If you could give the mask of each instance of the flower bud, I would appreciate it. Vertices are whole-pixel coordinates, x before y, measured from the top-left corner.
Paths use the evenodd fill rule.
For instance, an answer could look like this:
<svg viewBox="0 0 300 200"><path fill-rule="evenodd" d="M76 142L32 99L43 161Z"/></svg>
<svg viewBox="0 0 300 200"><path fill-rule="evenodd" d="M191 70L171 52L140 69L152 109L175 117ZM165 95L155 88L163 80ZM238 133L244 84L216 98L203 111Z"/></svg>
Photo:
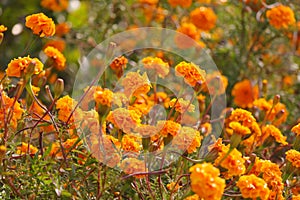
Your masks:
<svg viewBox="0 0 300 200"><path fill-rule="evenodd" d="M59 97L62 93L64 90L64 83L63 79L58 78L55 83L54 86L54 98L59 98Z"/></svg>

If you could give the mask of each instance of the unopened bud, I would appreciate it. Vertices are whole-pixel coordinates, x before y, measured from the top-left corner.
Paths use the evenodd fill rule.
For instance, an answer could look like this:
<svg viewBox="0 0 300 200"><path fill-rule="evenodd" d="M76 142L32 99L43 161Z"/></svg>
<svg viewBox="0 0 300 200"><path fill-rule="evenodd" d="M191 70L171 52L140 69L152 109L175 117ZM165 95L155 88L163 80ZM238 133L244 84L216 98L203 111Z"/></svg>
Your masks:
<svg viewBox="0 0 300 200"><path fill-rule="evenodd" d="M58 78L55 83L54 86L54 98L59 98L62 93L64 90L64 83L63 79Z"/></svg>
<svg viewBox="0 0 300 200"><path fill-rule="evenodd" d="M273 101L273 106L277 105L280 101L280 95L275 95Z"/></svg>
<svg viewBox="0 0 300 200"><path fill-rule="evenodd" d="M268 82L265 78L262 82L262 87L263 95L266 96L267 92L267 86Z"/></svg>

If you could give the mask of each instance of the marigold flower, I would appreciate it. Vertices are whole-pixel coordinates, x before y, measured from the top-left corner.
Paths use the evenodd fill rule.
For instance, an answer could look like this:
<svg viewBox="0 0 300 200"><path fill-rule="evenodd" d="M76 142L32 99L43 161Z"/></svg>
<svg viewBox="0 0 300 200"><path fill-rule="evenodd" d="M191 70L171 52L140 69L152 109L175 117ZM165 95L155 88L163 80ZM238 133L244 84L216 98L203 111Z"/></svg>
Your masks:
<svg viewBox="0 0 300 200"><path fill-rule="evenodd" d="M207 122L200 125L200 130L201 134L205 136L209 135L212 131L212 127L211 123Z"/></svg>
<svg viewBox="0 0 300 200"><path fill-rule="evenodd" d="M267 114L268 112L272 107L272 104L269 103L271 102L269 102L264 98L260 98L255 100L254 99L253 106L254 106L261 110L265 111Z"/></svg>
<svg viewBox="0 0 300 200"><path fill-rule="evenodd" d="M136 159L137 158L127 158L123 160L120 167L126 174L143 173L147 172L144 161ZM134 175L135 178L141 178L145 177L145 175Z"/></svg>
<svg viewBox="0 0 300 200"><path fill-rule="evenodd" d="M29 147L29 153L28 150L28 143L22 142L21 146L18 146L17 149L17 154L25 154L27 153L32 154L36 154L38 152L38 148L37 148L34 146L30 144Z"/></svg>
<svg viewBox="0 0 300 200"><path fill-rule="evenodd" d="M276 142L280 143L287 146L288 142L286 142L286 137L282 135L281 131L276 127L273 125L269 125L269 124L267 125L262 127L262 136L265 138L267 138L267 136L271 136L275 138Z"/></svg>
<svg viewBox="0 0 300 200"><path fill-rule="evenodd" d="M121 77L123 74L123 70L128 66L126 66L128 62L127 58L123 57L125 56L119 56L121 57L116 57L112 62L110 65L111 69L115 71L118 77Z"/></svg>
<svg viewBox="0 0 300 200"><path fill-rule="evenodd" d="M181 125L173 121L169 120L165 121L158 121L157 124L157 129L158 129L160 134L162 135L160 136L167 137L169 135L176 136L179 132L181 128Z"/></svg>
<svg viewBox="0 0 300 200"><path fill-rule="evenodd" d="M0 25L0 33L2 33L6 31L7 29L8 28L3 25Z"/></svg>
<svg viewBox="0 0 300 200"><path fill-rule="evenodd" d="M294 127L290 130L294 133L298 136L300 136L300 123L298 123L298 124L294 126Z"/></svg>
<svg viewBox="0 0 300 200"><path fill-rule="evenodd" d="M160 0L139 0L140 3L152 5L156 5L159 1Z"/></svg>
<svg viewBox="0 0 300 200"><path fill-rule="evenodd" d="M196 194L189 196L184 199L185 200L200 200L198 195Z"/></svg>
<svg viewBox="0 0 300 200"><path fill-rule="evenodd" d="M295 18L293 10L290 7L282 5L279 5L271 9L266 12L266 15L271 25L277 29L286 28L287 28L291 25L294 25L296 21Z"/></svg>
<svg viewBox="0 0 300 200"><path fill-rule="evenodd" d="M127 134L123 136L122 139L121 144L122 142L122 149L127 152L132 153L138 153L141 149L142 151L142 143L141 138L136 137L136 136L131 135L127 135Z"/></svg>
<svg viewBox="0 0 300 200"><path fill-rule="evenodd" d="M211 95L217 94L220 95L225 93L228 85L228 81L227 77L226 77L219 73L221 72L214 72L210 74L207 74L206 78L206 82L207 83L203 84L203 91L208 93Z"/></svg>
<svg viewBox="0 0 300 200"><path fill-rule="evenodd" d="M67 122L68 119L73 110L77 103L77 102L68 95L65 96L57 100L56 105L56 107L59 111L58 112L58 119L64 122ZM74 120L74 114L71 118L71 122L75 121Z"/></svg>
<svg viewBox="0 0 300 200"><path fill-rule="evenodd" d="M290 150L285 153L286 155L286 159L290 162L291 162L294 167L300 168L300 152L299 152L296 150L292 149Z"/></svg>
<svg viewBox="0 0 300 200"><path fill-rule="evenodd" d="M18 122L22 117L23 112L24 114L24 110L21 108L20 103L13 98L8 97L6 93L4 92L2 92L0 96L0 128L4 128L5 124L5 123L10 125L13 129L16 129L17 127ZM8 115L11 111L12 112L12 116L9 122L8 121Z"/></svg>
<svg viewBox="0 0 300 200"><path fill-rule="evenodd" d="M202 136L200 136L200 132L190 127L184 127L186 126L182 127L179 133L175 136L174 137L172 141L172 145L176 146L179 150L186 151L190 154L196 151L199 146L200 148Z"/></svg>
<svg viewBox="0 0 300 200"><path fill-rule="evenodd" d="M62 52L65 48L66 44L65 44L64 40L58 39L60 40L51 40L46 43L43 49L45 49L49 46L51 46L55 48L59 51Z"/></svg>
<svg viewBox="0 0 300 200"><path fill-rule="evenodd" d="M179 98L178 100L175 98L173 99L169 102L169 106L172 108L175 107L175 110L180 113L183 113L187 111L190 112L194 112L195 110L195 106L191 103L190 102L183 99L184 98Z"/></svg>
<svg viewBox="0 0 300 200"><path fill-rule="evenodd" d="M216 22L217 18L216 14L214 12L211 8L205 7L199 7L191 12L190 15L190 19L193 24L200 29L204 31L208 31L215 27Z"/></svg>
<svg viewBox="0 0 300 200"><path fill-rule="evenodd" d="M50 58L53 59L54 62L54 66L57 70L61 71L65 69L65 65L66 59L62 53L57 49L52 46L48 46L48 47L44 49L44 53Z"/></svg>
<svg viewBox="0 0 300 200"><path fill-rule="evenodd" d="M241 152L239 152L235 147L228 155L228 151L230 150L229 145L225 147L223 147L221 153L220 151L218 157L215 161L215 165L220 165L224 168L228 170L227 172L229 177L236 176L238 176L244 174L246 169L244 163L245 163L245 159L243 157Z"/></svg>
<svg viewBox="0 0 300 200"><path fill-rule="evenodd" d="M140 72L128 72L125 77L122 81L122 83L121 83L124 88L124 94L128 97L132 95L135 96L137 96L142 93L146 93L149 92L151 86L146 73L145 72L142 76L138 73Z"/></svg>
<svg viewBox="0 0 300 200"><path fill-rule="evenodd" d="M64 23L60 23L56 25L55 35L59 37L61 37L65 35L70 32L70 27L67 23L63 22Z"/></svg>
<svg viewBox="0 0 300 200"><path fill-rule="evenodd" d="M243 136L246 135L251 134L251 130L247 127L242 125L241 123L233 121L234 122L230 122L229 125L229 127L232 129L233 133L238 134Z"/></svg>
<svg viewBox="0 0 300 200"><path fill-rule="evenodd" d="M16 59L16 58L12 60L11 61L8 65L6 72L7 75L13 77L21 77L22 75L27 73L29 64L33 64L34 66L34 74L38 74L42 71L44 66L43 65L39 59L35 58L30 58L30 56L26 56L28 57L20 57Z"/></svg>
<svg viewBox="0 0 300 200"><path fill-rule="evenodd" d="M191 6L192 2L192 0L168 0L168 3L173 7L180 6L184 8L187 8Z"/></svg>
<svg viewBox="0 0 300 200"><path fill-rule="evenodd" d="M139 126L135 128L135 132L137 132L140 136L148 138L146 137L148 137L156 135L158 132L158 131L157 127L145 124L140 124Z"/></svg>
<svg viewBox="0 0 300 200"><path fill-rule="evenodd" d="M133 130L139 125L141 121L140 116L141 115L134 110L128 110L124 108L117 108L109 113L107 117L107 120L113 123L113 124L124 132L126 133L130 133Z"/></svg>
<svg viewBox="0 0 300 200"><path fill-rule="evenodd" d="M253 105L253 101L258 98L259 92L258 86L254 86L254 88L251 83L248 79L246 79L242 81L235 84L231 92L234 97L234 103L242 108L252 107Z"/></svg>
<svg viewBox="0 0 300 200"><path fill-rule="evenodd" d="M96 91L94 93L94 99L96 103L101 105L111 107L112 102L113 98L113 92L111 90L104 88L106 89L100 89L102 90L96 89Z"/></svg>
<svg viewBox="0 0 300 200"><path fill-rule="evenodd" d="M113 93L112 105L113 104L117 106L120 107L127 105L128 105L129 100L128 99L124 93L120 92L115 92L117 93Z"/></svg>
<svg viewBox="0 0 300 200"><path fill-rule="evenodd" d="M180 27L176 30L182 34L176 34L174 39L177 46L180 48L184 49L192 47L195 43L196 40L197 42L200 38L200 33L197 29L195 25L191 23L182 23ZM181 35L184 34L186 35L186 36ZM186 37L187 35L188 37Z"/></svg>
<svg viewBox="0 0 300 200"><path fill-rule="evenodd" d="M252 174L250 175L245 175L241 176L237 183L237 185L239 188L244 198L254 198L252 199L260 198L263 200L267 200L269 195L270 191L268 187L266 182L262 179Z"/></svg>
<svg viewBox="0 0 300 200"><path fill-rule="evenodd" d="M60 1L54 0L41 0L41 6L47 9L57 12L62 11L67 9L68 5L68 0L58 0Z"/></svg>
<svg viewBox="0 0 300 200"><path fill-rule="evenodd" d="M94 133L98 133L99 131L100 124L99 123L99 114L93 109L88 111L83 112L83 116L82 120L80 124L80 126L83 131L84 132L88 131L93 134L91 135L94 136Z"/></svg>
<svg viewBox="0 0 300 200"><path fill-rule="evenodd" d="M52 19L48 17L42 13L36 13L38 14L33 14L26 17L26 21L25 26L31 29L32 29L33 33L39 35L40 37L49 36L53 36L55 33L55 25Z"/></svg>
<svg viewBox="0 0 300 200"><path fill-rule="evenodd" d="M205 78L206 74L204 70L200 69L199 66L198 66L193 63L188 63L184 61L183 61L176 65L175 69L178 76L183 76L186 83L192 86L192 87L196 86L196 84L200 82L203 83L205 82Z"/></svg>
<svg viewBox="0 0 300 200"><path fill-rule="evenodd" d="M191 173L190 177L191 181L191 185L192 191L196 193L199 197L199 199L201 199L220 200L224 191L225 185L225 180L219 177L220 173L219 169L215 167L210 163L205 163L201 164L197 164L191 167L189 170Z"/></svg>
<svg viewBox="0 0 300 200"><path fill-rule="evenodd" d="M169 65L168 63L163 61L161 58L155 57L146 57L142 59L142 62L144 66L144 68L152 70L154 70L159 77L164 78L169 72Z"/></svg>
<svg viewBox="0 0 300 200"><path fill-rule="evenodd" d="M293 195L292 198L292 200L300 200L300 195Z"/></svg>

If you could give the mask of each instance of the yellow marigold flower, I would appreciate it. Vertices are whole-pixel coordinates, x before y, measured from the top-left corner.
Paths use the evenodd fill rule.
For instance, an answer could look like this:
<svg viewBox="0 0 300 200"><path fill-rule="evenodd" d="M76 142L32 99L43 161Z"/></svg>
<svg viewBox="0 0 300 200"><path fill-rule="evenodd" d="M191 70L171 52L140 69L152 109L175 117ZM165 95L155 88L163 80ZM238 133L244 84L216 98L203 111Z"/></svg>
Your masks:
<svg viewBox="0 0 300 200"><path fill-rule="evenodd" d="M8 97L6 93L4 92L2 92L0 96L0 128L4 128L5 124L9 124L13 129L16 129L17 127L18 121L22 118L22 114L24 113L24 110L21 108L20 103L13 98ZM12 115L10 120L8 123L8 115L11 111L12 113Z"/></svg>
<svg viewBox="0 0 300 200"><path fill-rule="evenodd" d="M227 154L230 149L228 144L227 146L223 147L221 153L220 151L218 157L215 161L215 165L220 165L224 168L228 170L227 172L229 177L236 176L238 176L244 174L246 169L244 163L245 163L245 159L243 157L241 152L239 152L235 147L227 156Z"/></svg>
<svg viewBox="0 0 300 200"><path fill-rule="evenodd" d="M193 63L188 63L184 61L183 61L176 65L175 69L178 76L183 76L186 83L192 86L193 88L199 82L204 83L206 74L204 70L200 69L199 66L198 66Z"/></svg>
<svg viewBox="0 0 300 200"><path fill-rule="evenodd" d="M197 42L200 38L200 33L197 29L195 25L191 23L182 23L180 27L176 30L182 34L176 34L174 39L176 44L179 48L185 49L194 46L196 40ZM186 35L186 36L181 35L184 34ZM187 35L188 37L186 37Z"/></svg>
<svg viewBox="0 0 300 200"><path fill-rule="evenodd" d="M243 136L246 135L251 134L251 130L247 127L242 125L241 123L233 121L234 122L230 122L229 125L229 126L232 130L234 134L235 133Z"/></svg>
<svg viewBox="0 0 300 200"><path fill-rule="evenodd" d="M192 0L168 0L168 3L173 7L180 6L184 8L187 8L191 6L192 2Z"/></svg>
<svg viewBox="0 0 300 200"><path fill-rule="evenodd" d="M196 194L189 196L184 199L185 200L200 200L198 195Z"/></svg>
<svg viewBox="0 0 300 200"><path fill-rule="evenodd" d="M57 49L52 46L48 46L48 47L44 49L44 53L50 58L53 59L54 63L53 63L55 68L60 71L64 70L65 68L66 59L62 53Z"/></svg>
<svg viewBox="0 0 300 200"><path fill-rule="evenodd" d="M267 114L268 112L272 107L272 104L269 103L271 102L269 102L264 98L260 98L255 100L254 99L253 106L254 106L261 110L265 111Z"/></svg>
<svg viewBox="0 0 300 200"><path fill-rule="evenodd" d="M231 92L234 97L234 103L242 108L250 107L251 108L253 104L253 101L258 98L259 92L258 86L254 86L254 88L251 83L248 79L246 79L242 81L235 84Z"/></svg>
<svg viewBox="0 0 300 200"><path fill-rule="evenodd" d="M161 58L155 57L146 57L142 59L142 62L144 66L144 68L154 70L159 77L164 78L169 72L169 65L168 63L163 61Z"/></svg>
<svg viewBox="0 0 300 200"><path fill-rule="evenodd" d="M34 68L34 74L38 74L42 71L44 66L43 65L38 58L30 58L30 56L26 56L28 57L20 57L16 59L16 58L12 60L11 61L8 65L6 72L7 75L13 77L20 77L23 75L21 74L26 74L28 70L28 67L31 63L35 65Z"/></svg>
<svg viewBox="0 0 300 200"><path fill-rule="evenodd" d="M179 133L175 136L174 137L172 141L172 145L176 146L179 150L186 151L190 154L196 151L199 146L200 148L202 136L200 136L200 132L190 127L184 127L186 126L182 127Z"/></svg>
<svg viewBox="0 0 300 200"><path fill-rule="evenodd" d="M122 138L122 142L121 140L122 145L122 149L127 152L132 153L138 153L141 149L142 151L142 143L141 138L135 137L137 136L129 135L124 135Z"/></svg>
<svg viewBox="0 0 300 200"><path fill-rule="evenodd" d="M251 175L247 175L241 176L236 185L238 186L244 198L254 198L252 199L260 198L263 200L267 200L270 193L270 191L268 187L266 182L262 179L252 174Z"/></svg>
<svg viewBox="0 0 300 200"><path fill-rule="evenodd" d="M38 148L34 147L36 146L30 145L29 146L29 153L28 150L28 143L22 142L21 146L18 146L17 149L17 154L25 154L27 153L32 154L36 154L38 152Z"/></svg>
<svg viewBox="0 0 300 200"><path fill-rule="evenodd" d="M117 139L112 136L108 135L104 135L100 136L97 133L97 138L93 139L93 141L91 147L91 152L94 157L99 160L99 162L103 163L112 168L118 165L121 159L120 150L120 144L119 144Z"/></svg>
<svg viewBox="0 0 300 200"><path fill-rule="evenodd" d="M96 88L96 91L94 93L94 99L96 103L102 105L106 106L111 107L112 102L113 98L113 92L111 90L104 88L106 89L97 90Z"/></svg>
<svg viewBox="0 0 300 200"><path fill-rule="evenodd" d="M300 168L300 152L299 152L296 150L292 149L290 150L285 153L286 155L286 159L290 162L291 162L294 167Z"/></svg>
<svg viewBox="0 0 300 200"><path fill-rule="evenodd" d="M0 25L0 33L2 33L6 31L7 29L8 28L3 25Z"/></svg>
<svg viewBox="0 0 300 200"><path fill-rule="evenodd" d="M126 174L143 173L147 172L146 165L144 161L136 159L137 158L127 158L123 160L120 167ZM141 178L145 177L145 175L134 175L135 178Z"/></svg>
<svg viewBox="0 0 300 200"><path fill-rule="evenodd" d="M92 136L94 135L93 133L98 133L99 131L100 124L99 123L99 115L96 111L92 109L93 110L83 112L83 118L80 124L80 126L83 131L83 132L90 131L91 134L92 132Z"/></svg>
<svg viewBox="0 0 300 200"><path fill-rule="evenodd" d="M67 23L63 22L64 23L60 23L56 25L55 35L59 37L61 37L65 35L70 32L70 27Z"/></svg>
<svg viewBox="0 0 300 200"><path fill-rule="evenodd" d="M140 72L128 72L125 77L122 81L122 83L121 83L124 88L124 94L128 97L132 95L135 96L137 96L142 93L146 93L149 92L151 86L146 73L145 72L142 76L138 73Z"/></svg>
<svg viewBox="0 0 300 200"><path fill-rule="evenodd" d="M158 132L158 131L157 127L149 125L144 124L140 124L139 126L135 128L135 132L137 132L140 136L148 138L146 137L148 137L156 135Z"/></svg>
<svg viewBox="0 0 300 200"><path fill-rule="evenodd" d="M116 127L120 129L126 133L129 133L136 128L141 121L140 117L142 116L134 110L128 110L124 108L117 108L109 113L107 117L107 120L114 124Z"/></svg>
<svg viewBox="0 0 300 200"><path fill-rule="evenodd" d="M298 136L300 136L300 123L298 123L298 124L294 126L294 127L290 130L294 133Z"/></svg>
<svg viewBox="0 0 300 200"><path fill-rule="evenodd" d="M205 163L201 164L197 164L191 167L189 170L191 172L190 177L191 181L191 185L192 191L196 193L199 197L199 199L220 200L222 197L224 191L225 185L225 180L219 177L220 173L219 169L215 167L210 163Z"/></svg>
<svg viewBox="0 0 300 200"><path fill-rule="evenodd" d="M33 33L39 35L40 37L49 36L53 36L55 33L55 25L52 19L48 17L42 13L36 13L38 14L33 14L26 17L26 21L25 26L31 29L32 29Z"/></svg>
<svg viewBox="0 0 300 200"><path fill-rule="evenodd" d="M64 40L60 39L58 40L51 40L46 43L43 49L45 49L49 46L51 46L55 48L59 51L62 52L65 48L66 44L65 44Z"/></svg>
<svg viewBox="0 0 300 200"><path fill-rule="evenodd" d="M217 94L220 95L225 93L228 85L228 81L227 77L226 77L219 73L221 72L214 72L210 74L207 74L206 78L206 82L203 86L203 91L208 93L211 95Z"/></svg>
<svg viewBox="0 0 300 200"><path fill-rule="evenodd" d="M271 9L266 12L266 15L271 25L277 29L286 28L287 28L291 25L294 25L296 21L295 18L293 10L290 7L282 5L279 5Z"/></svg>
<svg viewBox="0 0 300 200"><path fill-rule="evenodd" d="M45 8L56 12L66 10L68 6L68 0L41 0L41 6Z"/></svg>
<svg viewBox="0 0 300 200"><path fill-rule="evenodd" d="M181 187L177 182L177 184L174 182L170 182L172 183L167 184L167 189L170 191L176 191L180 189Z"/></svg>
<svg viewBox="0 0 300 200"><path fill-rule="evenodd" d="M58 119L64 122L68 122L67 121L70 115L77 103L77 102L68 95L65 96L57 100L56 105L56 107L59 111L58 112ZM71 118L71 122L75 121L74 120L74 114Z"/></svg>
<svg viewBox="0 0 300 200"><path fill-rule="evenodd" d="M262 177L267 184L271 191L270 195L269 196L269 200L278 199L284 199L282 195L282 190L283 192L284 187L281 176L282 174L278 165L268 160L262 160L258 158L256 158L255 162L249 173L254 175L259 176L262 174Z"/></svg>
<svg viewBox="0 0 300 200"><path fill-rule="evenodd" d="M194 112L195 110L195 106L188 101L184 100L183 98L179 98L178 100L175 98L173 99L169 102L169 106L172 108L173 107L175 107L175 110L180 113L183 113L187 111L190 112Z"/></svg>
<svg viewBox="0 0 300 200"><path fill-rule="evenodd" d="M157 129L158 129L160 134L162 135L160 136L167 137L169 135L176 136L179 132L181 128L181 125L177 123L170 120L166 120L168 121L158 121L157 124Z"/></svg>
<svg viewBox="0 0 300 200"><path fill-rule="evenodd" d="M216 14L214 12L211 8L205 7L199 7L191 12L190 15L190 19L193 24L200 29L204 31L208 31L215 27L216 22L217 18Z"/></svg>
<svg viewBox="0 0 300 200"><path fill-rule="evenodd" d="M271 136L275 138L276 142L283 144L283 145L287 145L289 143L285 141L287 137L283 136L281 132L278 128L273 125L269 125L269 124L267 125L262 127L262 135L266 138L267 136Z"/></svg>

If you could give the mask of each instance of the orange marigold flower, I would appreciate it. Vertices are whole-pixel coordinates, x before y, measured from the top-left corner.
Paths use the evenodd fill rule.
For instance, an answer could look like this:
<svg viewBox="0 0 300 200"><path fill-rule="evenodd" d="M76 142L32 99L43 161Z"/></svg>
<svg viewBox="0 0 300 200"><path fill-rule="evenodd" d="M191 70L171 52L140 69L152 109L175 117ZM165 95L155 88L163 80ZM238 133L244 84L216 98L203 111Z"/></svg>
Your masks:
<svg viewBox="0 0 300 200"><path fill-rule="evenodd" d="M53 36L55 33L55 25L52 19L48 17L42 13L36 13L38 14L33 14L26 17L26 21L25 26L31 29L32 29L33 33L39 35L40 37L49 36Z"/></svg>
<svg viewBox="0 0 300 200"><path fill-rule="evenodd" d="M49 46L51 46L55 48L61 52L64 50L66 45L65 44L64 40L60 40L62 39L58 40L51 40L46 43L43 49L45 49Z"/></svg>
<svg viewBox="0 0 300 200"><path fill-rule="evenodd" d="M149 125L144 124L140 124L137 128L136 126L135 132L137 132L140 136L148 138L146 137L148 137L156 135L158 132L158 131L157 127Z"/></svg>
<svg viewBox="0 0 300 200"><path fill-rule="evenodd" d="M119 56L121 57L116 57L112 62L110 65L111 69L113 69L116 73L118 77L121 77L123 74L123 70L128 66L126 66L128 62L127 58L123 56Z"/></svg>
<svg viewBox="0 0 300 200"><path fill-rule="evenodd" d="M219 169L215 167L210 163L205 163L201 164L197 164L191 167L189 170L191 172L190 177L191 181L191 185L192 191L196 193L199 197L199 199L220 200L222 197L224 191L225 185L225 180L219 177L220 173Z"/></svg>
<svg viewBox="0 0 300 200"><path fill-rule="evenodd" d="M77 102L68 95L65 96L57 100L56 104L56 108L59 110L58 113L58 119L64 122L68 122L67 121L70 115L77 103ZM71 118L71 122L75 121L74 120L74 114Z"/></svg>
<svg viewBox="0 0 300 200"><path fill-rule="evenodd" d="M66 23L64 22L56 25L55 35L59 37L61 37L70 32L70 26Z"/></svg>
<svg viewBox="0 0 300 200"><path fill-rule="evenodd" d="M175 136L174 137L172 141L172 145L176 146L179 150L186 151L190 154L196 151L199 146L200 148L202 136L200 136L200 132L190 127L184 127L186 126L182 127L179 133Z"/></svg>
<svg viewBox="0 0 300 200"><path fill-rule="evenodd" d="M253 123L256 123L256 119L253 117L252 113L246 110L238 108L238 109L233 110L230 115L228 119L229 119L229 122L235 121L236 122L240 122L241 124L242 125L247 127L251 129L251 128L253 125Z"/></svg>
<svg viewBox="0 0 300 200"><path fill-rule="evenodd" d="M50 58L53 59L54 63L53 63L55 68L60 71L64 70L65 68L66 59L62 53L57 49L52 46L48 46L48 47L44 49L44 53Z"/></svg>
<svg viewBox="0 0 300 200"><path fill-rule="evenodd" d="M137 158L127 158L123 160L120 167L126 174L143 173L147 172L146 165L144 161L136 159ZM145 175L134 175L135 178L141 178L145 177Z"/></svg>
<svg viewBox="0 0 300 200"><path fill-rule="evenodd" d="M167 137L169 135L176 136L179 132L181 128L181 125L177 123L170 120L166 120L168 121L158 121L157 124L157 129L158 129L160 134L164 137Z"/></svg>
<svg viewBox="0 0 300 200"><path fill-rule="evenodd" d="M20 57L16 59L16 58L12 60L11 61L8 65L6 72L7 75L13 77L20 77L23 75L21 74L26 74L28 70L28 66L30 66L31 62L34 66L34 74L38 74L42 71L44 66L39 59L35 58L30 58L30 56L26 56L28 57ZM31 69L30 70L31 72Z"/></svg>
<svg viewBox="0 0 300 200"><path fill-rule="evenodd" d="M224 94L228 85L228 81L227 77L223 76L223 75L216 71L217 72L210 73L212 74L207 74L206 79L206 84L203 85L203 91L208 93L211 95L217 94L219 95Z"/></svg>
<svg viewBox="0 0 300 200"><path fill-rule="evenodd" d="M160 1L158 0L139 0L139 2L145 4L154 5L158 3Z"/></svg>
<svg viewBox="0 0 300 200"><path fill-rule="evenodd" d="M292 198L292 200L300 200L300 195L293 195Z"/></svg>
<svg viewBox="0 0 300 200"><path fill-rule="evenodd" d="M187 8L191 6L192 2L192 0L168 0L168 3L173 7L180 6L184 8Z"/></svg>
<svg viewBox="0 0 300 200"><path fill-rule="evenodd" d="M138 73L140 72L128 72L125 77L122 81L122 83L121 83L124 88L124 94L128 97L132 95L135 96L137 96L142 93L146 93L149 92L151 86L146 73L145 72L142 76Z"/></svg>
<svg viewBox="0 0 300 200"><path fill-rule="evenodd" d="M286 159L290 162L291 162L294 167L300 168L300 152L299 152L296 150L292 149L290 150L285 153L286 155Z"/></svg>
<svg viewBox="0 0 300 200"><path fill-rule="evenodd" d="M193 63L188 63L184 61L183 61L176 65L175 69L178 76L183 76L186 83L192 86L192 87L196 86L196 84L200 82L203 83L205 82L205 78L206 74L204 70L200 69L199 66L198 66Z"/></svg>
<svg viewBox="0 0 300 200"><path fill-rule="evenodd" d="M239 152L235 147L228 155L228 151L230 150L229 145L224 147L223 147L221 153L220 151L218 157L215 161L215 165L220 165L224 168L228 170L227 172L229 177L236 176L238 176L244 174L246 169L244 163L245 163L245 159L243 157L241 152Z"/></svg>
<svg viewBox="0 0 300 200"><path fill-rule="evenodd" d="M104 88L106 89L100 89L102 90L96 89L96 91L94 93L94 99L96 103L102 105L106 106L111 107L112 102L113 98L113 92L111 90Z"/></svg>
<svg viewBox="0 0 300 200"><path fill-rule="evenodd" d="M120 129L126 133L130 133L133 130L139 125L141 121L140 117L142 116L134 110L128 110L124 108L117 108L109 113L107 117L107 120L114 124L116 127Z"/></svg>
<svg viewBox="0 0 300 200"><path fill-rule="evenodd" d="M56 12L66 10L68 6L68 0L41 0L41 6L45 8Z"/></svg>
<svg viewBox="0 0 300 200"><path fill-rule="evenodd" d="M173 99L169 102L169 106L172 108L173 107L175 107L175 110L180 113L183 113L187 111L190 112L194 112L195 110L195 106L188 101L184 100L183 98L179 98L178 100L175 98Z"/></svg>
<svg viewBox="0 0 300 200"><path fill-rule="evenodd" d="M229 127L232 129L233 133L238 134L243 136L246 135L251 134L251 130L247 127L242 125L241 123L234 121L229 123Z"/></svg>
<svg viewBox="0 0 300 200"><path fill-rule="evenodd" d="M276 142L280 143L284 145L286 145L289 143L285 141L287 137L283 136L281 132L278 128L273 125L269 125L269 124L267 125L262 127L262 134L264 138L267 138L267 136L271 136L275 138Z"/></svg>
<svg viewBox="0 0 300 200"><path fill-rule="evenodd" d="M27 153L32 154L36 154L38 152L38 148L32 145L29 145L29 153L28 150L28 143L22 142L21 146L18 146L17 149L17 154L25 154Z"/></svg>
<svg viewBox="0 0 300 200"><path fill-rule="evenodd" d="M17 127L18 122L22 117L23 112L24 114L24 110L21 108L20 103L13 98L8 97L6 93L4 92L2 92L0 96L0 128L4 128L5 124L9 124L13 129L16 129ZM10 120L8 123L8 115L11 111L12 113L12 115Z"/></svg>
<svg viewBox="0 0 300 200"><path fill-rule="evenodd" d="M282 5L279 5L271 9L266 12L266 15L271 25L277 29L286 28L287 28L291 25L294 25L296 21L295 18L293 10L290 7Z"/></svg>
<svg viewBox="0 0 300 200"><path fill-rule="evenodd" d="M245 175L240 177L237 183L237 185L239 188L244 198L252 198L254 199L259 198L263 200L267 200L270 193L270 191L268 187L266 182L262 179L252 174L250 175Z"/></svg>
<svg viewBox="0 0 300 200"><path fill-rule="evenodd" d="M131 135L127 135L127 134L123 136L122 139L121 144L122 142L122 149L127 152L130 153L137 153L141 150L142 150L143 146L142 148L141 138L136 137L136 136Z"/></svg>
<svg viewBox="0 0 300 200"><path fill-rule="evenodd" d="M255 100L254 99L253 106L254 106L261 110L265 111L267 114L268 112L272 107L272 104L269 103L271 102L269 102L264 98L260 98Z"/></svg>
<svg viewBox="0 0 300 200"><path fill-rule="evenodd" d="M191 12L190 15L190 19L193 24L200 29L204 31L208 31L215 27L216 22L217 18L216 14L214 12L211 8L205 7L199 7Z"/></svg>
<svg viewBox="0 0 300 200"><path fill-rule="evenodd" d="M191 23L182 23L180 27L176 30L181 33L183 33L181 34L176 34L174 39L176 44L179 48L185 49L194 46L196 40L197 42L200 38L200 33L197 29L195 25ZM186 37L187 36L189 37Z"/></svg>
<svg viewBox="0 0 300 200"><path fill-rule="evenodd" d="M207 122L200 125L200 130L201 134L205 136L209 135L212 131L212 127L211 123Z"/></svg>
<svg viewBox="0 0 300 200"><path fill-rule="evenodd" d="M169 65L168 63L163 61L161 58L155 57L146 57L142 59L142 62L144 66L144 68L152 70L160 77L163 78L169 73Z"/></svg>
<svg viewBox="0 0 300 200"><path fill-rule="evenodd" d="M294 133L298 136L300 136L300 123L298 123L298 124L294 126L294 127L290 130Z"/></svg>
<svg viewBox="0 0 300 200"><path fill-rule="evenodd" d="M189 196L184 199L185 200L200 200L199 196L196 194Z"/></svg>
<svg viewBox="0 0 300 200"><path fill-rule="evenodd" d="M246 79L242 81L235 84L231 92L234 97L234 103L242 108L251 107L253 106L253 101L258 98L259 92L258 86L255 86L253 87L250 81L251 80Z"/></svg>

